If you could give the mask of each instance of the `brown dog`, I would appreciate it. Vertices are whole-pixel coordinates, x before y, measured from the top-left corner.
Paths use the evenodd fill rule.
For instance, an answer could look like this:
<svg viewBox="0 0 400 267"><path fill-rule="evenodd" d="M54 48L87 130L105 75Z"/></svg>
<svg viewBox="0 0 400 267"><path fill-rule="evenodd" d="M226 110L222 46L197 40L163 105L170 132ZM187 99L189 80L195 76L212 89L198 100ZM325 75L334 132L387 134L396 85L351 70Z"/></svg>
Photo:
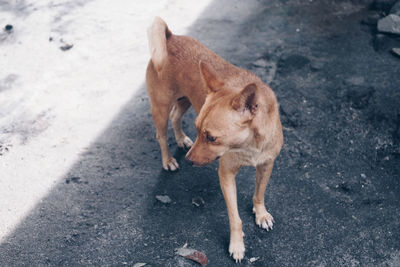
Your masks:
<svg viewBox="0 0 400 267"><path fill-rule="evenodd" d="M232 65L194 39L186 36L178 36L171 33L166 24L161 18L156 17L148 33L151 56L146 72L146 83L151 102L151 108L162 156L162 165L165 170L175 171L180 166L168 151L167 136L168 116L171 120L178 147L191 148L185 157L195 165L205 165L219 158L219 174L220 184L227 206L230 228L230 239L229 252L237 262L243 259L245 249L243 240L242 223L238 213L235 177L241 166L256 166L256 185L253 200L253 209L257 225L267 230L272 229L274 220L265 208L264 194L273 166L274 161L280 151L283 141L283 137L276 96L271 89L252 73ZM195 122L198 134L194 144L181 129L181 118L192 104L198 116Z"/></svg>

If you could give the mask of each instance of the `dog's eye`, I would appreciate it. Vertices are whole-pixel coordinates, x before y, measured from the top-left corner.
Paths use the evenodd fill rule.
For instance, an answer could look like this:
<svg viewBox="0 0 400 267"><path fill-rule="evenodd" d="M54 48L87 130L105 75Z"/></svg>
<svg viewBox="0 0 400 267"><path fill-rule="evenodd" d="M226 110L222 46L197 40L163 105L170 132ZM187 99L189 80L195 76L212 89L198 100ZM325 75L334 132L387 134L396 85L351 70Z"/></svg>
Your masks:
<svg viewBox="0 0 400 267"><path fill-rule="evenodd" d="M215 142L217 138L217 137L212 136L208 133L206 133L206 137L207 141L211 142Z"/></svg>

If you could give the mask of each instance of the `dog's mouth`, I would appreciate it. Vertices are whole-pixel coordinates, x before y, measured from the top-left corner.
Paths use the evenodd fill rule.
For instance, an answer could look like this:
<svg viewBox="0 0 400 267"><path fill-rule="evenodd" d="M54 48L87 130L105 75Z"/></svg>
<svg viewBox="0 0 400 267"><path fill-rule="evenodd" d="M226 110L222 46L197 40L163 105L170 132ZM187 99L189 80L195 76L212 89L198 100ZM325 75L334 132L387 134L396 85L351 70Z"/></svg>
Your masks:
<svg viewBox="0 0 400 267"><path fill-rule="evenodd" d="M199 162L193 161L191 162L192 166L199 167L201 167L209 164L213 161L203 162Z"/></svg>
<svg viewBox="0 0 400 267"><path fill-rule="evenodd" d="M190 162L190 163L192 166L199 167L204 166L210 164L216 160L217 160L221 157L219 156L216 157L216 158L212 160L208 160L203 162L199 162L186 159Z"/></svg>
<svg viewBox="0 0 400 267"><path fill-rule="evenodd" d="M193 162L190 164L195 167L201 167L207 165L207 163L203 163Z"/></svg>

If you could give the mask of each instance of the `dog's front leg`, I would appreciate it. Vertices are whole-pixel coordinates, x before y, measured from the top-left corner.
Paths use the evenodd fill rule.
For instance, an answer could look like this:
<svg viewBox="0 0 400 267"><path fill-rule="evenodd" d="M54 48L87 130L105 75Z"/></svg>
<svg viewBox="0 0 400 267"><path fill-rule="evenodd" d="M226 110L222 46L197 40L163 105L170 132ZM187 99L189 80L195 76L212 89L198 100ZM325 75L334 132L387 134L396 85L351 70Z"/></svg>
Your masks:
<svg viewBox="0 0 400 267"><path fill-rule="evenodd" d="M244 234L242 230L242 222L239 216L237 204L237 198L235 177L240 167L232 167L228 162L224 161L222 156L220 163L219 170L218 170L221 189L226 203L229 220L230 230L230 238L229 251L230 255L234 258L236 262L243 260L245 250L243 238Z"/></svg>
<svg viewBox="0 0 400 267"><path fill-rule="evenodd" d="M269 180L273 167L273 162L269 162L264 164L256 166L256 181L255 192L253 198L253 211L255 214L255 220L257 225L267 230L267 231L272 230L273 226L274 220L271 214L267 212L264 201L264 196L267 184L268 184Z"/></svg>

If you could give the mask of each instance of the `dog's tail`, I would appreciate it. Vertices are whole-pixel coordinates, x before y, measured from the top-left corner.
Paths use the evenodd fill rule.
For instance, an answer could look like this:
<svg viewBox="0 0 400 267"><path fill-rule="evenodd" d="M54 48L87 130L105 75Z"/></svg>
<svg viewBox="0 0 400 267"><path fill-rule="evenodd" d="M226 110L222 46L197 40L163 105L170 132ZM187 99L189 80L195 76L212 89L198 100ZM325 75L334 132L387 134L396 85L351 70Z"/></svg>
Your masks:
<svg viewBox="0 0 400 267"><path fill-rule="evenodd" d="M157 72L161 71L164 65L167 58L167 48L166 41L172 34L164 20L159 17L155 17L154 21L151 27L147 30L149 46L152 61Z"/></svg>

